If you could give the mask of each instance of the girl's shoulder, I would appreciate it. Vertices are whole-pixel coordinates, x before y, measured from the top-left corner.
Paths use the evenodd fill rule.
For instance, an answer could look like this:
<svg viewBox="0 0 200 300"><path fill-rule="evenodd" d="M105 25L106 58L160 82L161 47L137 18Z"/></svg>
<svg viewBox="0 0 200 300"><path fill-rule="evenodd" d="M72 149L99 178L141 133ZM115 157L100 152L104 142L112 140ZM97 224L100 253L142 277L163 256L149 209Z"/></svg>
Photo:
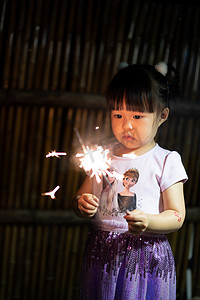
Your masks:
<svg viewBox="0 0 200 300"><path fill-rule="evenodd" d="M167 160L170 161L168 160L172 161L171 160L175 162L178 160L178 161L181 160L181 156L178 152L174 150L170 150L163 148L157 144L155 145L157 146L155 146L153 154L156 156L161 157L161 159Z"/></svg>

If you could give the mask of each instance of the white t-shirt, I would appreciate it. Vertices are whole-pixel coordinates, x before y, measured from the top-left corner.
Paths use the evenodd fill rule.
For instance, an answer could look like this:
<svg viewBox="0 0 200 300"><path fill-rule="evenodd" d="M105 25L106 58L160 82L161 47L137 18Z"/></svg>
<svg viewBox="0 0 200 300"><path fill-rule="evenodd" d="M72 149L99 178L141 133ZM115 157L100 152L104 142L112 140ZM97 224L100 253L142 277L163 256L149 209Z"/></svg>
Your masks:
<svg viewBox="0 0 200 300"><path fill-rule="evenodd" d="M186 182L187 178L187 175L182 163L180 155L175 151L164 150L157 143L156 146L146 153L142 155L134 157L119 157L112 154L111 166L110 171L114 175L109 177L105 181L105 176L100 184L94 180L93 185L93 192L100 200L100 205L98 211L94 217L93 222L99 229L108 231L125 232L128 230L128 225L124 217L126 210L132 210L136 208L151 214L160 214L163 210L162 192L172 185L180 181ZM129 180L132 178L132 184L125 187L125 182Z"/></svg>

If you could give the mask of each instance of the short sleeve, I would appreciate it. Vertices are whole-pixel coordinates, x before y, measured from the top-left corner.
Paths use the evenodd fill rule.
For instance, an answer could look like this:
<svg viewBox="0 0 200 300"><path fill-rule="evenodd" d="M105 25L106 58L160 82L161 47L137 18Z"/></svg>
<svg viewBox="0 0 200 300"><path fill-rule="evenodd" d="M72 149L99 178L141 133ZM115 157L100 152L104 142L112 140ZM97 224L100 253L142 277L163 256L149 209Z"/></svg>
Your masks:
<svg viewBox="0 0 200 300"><path fill-rule="evenodd" d="M172 185L180 181L184 182L183 183L187 181L188 177L182 162L181 157L178 152L174 151L172 151L166 156L165 160L162 174L160 183L160 187L162 192Z"/></svg>

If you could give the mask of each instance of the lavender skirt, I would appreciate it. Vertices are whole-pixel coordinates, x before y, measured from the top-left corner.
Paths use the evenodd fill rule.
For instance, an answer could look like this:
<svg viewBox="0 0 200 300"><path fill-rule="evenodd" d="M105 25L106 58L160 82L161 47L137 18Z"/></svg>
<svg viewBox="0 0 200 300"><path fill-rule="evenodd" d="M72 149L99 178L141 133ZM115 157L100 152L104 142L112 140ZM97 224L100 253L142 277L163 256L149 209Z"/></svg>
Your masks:
<svg viewBox="0 0 200 300"><path fill-rule="evenodd" d="M95 231L90 233L86 246L83 261L81 277L80 296L80 300L159 300L176 300L176 279L174 259L168 240L165 236L154 237L136 236L125 233L119 233L104 231Z"/></svg>

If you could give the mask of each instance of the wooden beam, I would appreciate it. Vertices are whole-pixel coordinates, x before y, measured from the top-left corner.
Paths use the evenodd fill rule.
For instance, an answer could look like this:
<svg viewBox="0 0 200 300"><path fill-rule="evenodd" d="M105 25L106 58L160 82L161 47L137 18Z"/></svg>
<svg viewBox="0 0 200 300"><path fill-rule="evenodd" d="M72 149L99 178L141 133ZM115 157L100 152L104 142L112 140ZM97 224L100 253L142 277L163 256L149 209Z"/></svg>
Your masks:
<svg viewBox="0 0 200 300"><path fill-rule="evenodd" d="M62 92L46 92L40 91L34 92L12 91L7 92L5 91L0 91L0 104L5 104L9 105L14 104L14 105L47 106L64 107L81 108L104 109L106 109L106 104L105 97L101 95L91 94L72 93Z"/></svg>
<svg viewBox="0 0 200 300"><path fill-rule="evenodd" d="M20 91L14 90L10 91L0 90L0 105L15 105L46 106L61 107L82 108L101 109L106 110L106 100L104 95L95 94L75 93L66 92L46 91ZM170 109L172 114L184 116L188 116L194 118L200 118L200 105L194 102L185 101L181 102L176 101L178 102L170 105Z"/></svg>
<svg viewBox="0 0 200 300"><path fill-rule="evenodd" d="M78 224L86 223L90 224L90 220L86 218L78 218L74 213L72 210L68 211L62 210L12 210L0 210L0 224L59 224L57 225L64 224L73 224L80 223Z"/></svg>
<svg viewBox="0 0 200 300"><path fill-rule="evenodd" d="M83 224L90 224L90 219L84 218L78 218L71 209L70 211L63 210L10 210L0 210L0 224L48 224L61 225L66 224L64 225ZM186 222L200 222L200 207L191 207L187 209L186 218Z"/></svg>

